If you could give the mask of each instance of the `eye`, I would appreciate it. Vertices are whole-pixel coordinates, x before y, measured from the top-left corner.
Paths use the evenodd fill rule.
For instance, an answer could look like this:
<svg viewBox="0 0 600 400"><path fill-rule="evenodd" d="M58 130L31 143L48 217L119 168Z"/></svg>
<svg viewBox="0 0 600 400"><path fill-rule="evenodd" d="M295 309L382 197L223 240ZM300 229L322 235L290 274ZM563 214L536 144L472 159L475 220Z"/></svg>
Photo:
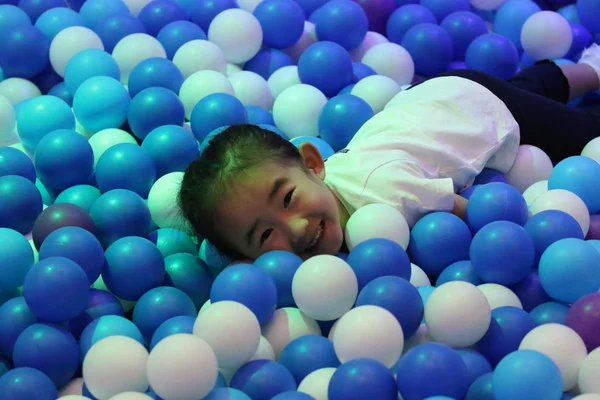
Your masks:
<svg viewBox="0 0 600 400"><path fill-rule="evenodd" d="M294 190L290 190L286 195L284 199L284 208L286 208L288 207L292 197Z"/></svg>
<svg viewBox="0 0 600 400"><path fill-rule="evenodd" d="M261 245L266 241L272 232L273 231L272 229L268 229L261 235L260 242Z"/></svg>

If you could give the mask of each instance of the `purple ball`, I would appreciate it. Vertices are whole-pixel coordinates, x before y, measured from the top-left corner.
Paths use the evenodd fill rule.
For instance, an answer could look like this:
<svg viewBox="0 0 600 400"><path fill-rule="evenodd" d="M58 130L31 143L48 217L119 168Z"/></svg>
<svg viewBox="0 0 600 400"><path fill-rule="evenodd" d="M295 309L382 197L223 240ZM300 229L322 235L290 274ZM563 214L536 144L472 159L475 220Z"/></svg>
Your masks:
<svg viewBox="0 0 600 400"><path fill-rule="evenodd" d="M600 214L595 214L590 216L590 226L587 235L585 239L588 240L600 240Z"/></svg>
<svg viewBox="0 0 600 400"><path fill-rule="evenodd" d="M566 325L576 331L583 340L586 345L589 353L600 346L600 335L597 334L600 332L600 293L593 293L585 296L576 301L571 307L567 314L566 321Z"/></svg>
<svg viewBox="0 0 600 400"><path fill-rule="evenodd" d="M50 206L43 210L34 223L32 231L32 239L37 249L40 249L43 242L49 234L62 227L73 226L82 228L94 234L96 233L95 225L89 213L83 209L73 204L67 203L58 203Z"/></svg>

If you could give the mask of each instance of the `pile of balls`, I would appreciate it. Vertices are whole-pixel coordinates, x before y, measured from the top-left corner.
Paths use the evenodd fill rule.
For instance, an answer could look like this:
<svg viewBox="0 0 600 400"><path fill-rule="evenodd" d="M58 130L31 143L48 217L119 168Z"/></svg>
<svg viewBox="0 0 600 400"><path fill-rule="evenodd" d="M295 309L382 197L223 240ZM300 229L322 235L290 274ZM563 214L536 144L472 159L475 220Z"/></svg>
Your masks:
<svg viewBox="0 0 600 400"><path fill-rule="evenodd" d="M449 213L429 213L410 230L402 214L386 204L365 205L350 217L345 234L349 254L319 255L305 261L285 251L268 252L251 263L233 264L205 240L199 242L180 215L175 199L185 168L198 157L208 138L231 124L252 123L274 131L298 145L310 140L325 158L345 147L361 126L411 84L449 69L469 67L505 79L538 60L550 58L559 63L576 63L583 49L600 39L600 0L87 0L0 0L0 189L0 400L201 400L398 400L600 400L600 139L591 141L581 154L554 165L539 147L521 146L513 168L506 174L486 169L462 195L469 199L465 221ZM598 100L592 95L571 101L573 107Z"/></svg>

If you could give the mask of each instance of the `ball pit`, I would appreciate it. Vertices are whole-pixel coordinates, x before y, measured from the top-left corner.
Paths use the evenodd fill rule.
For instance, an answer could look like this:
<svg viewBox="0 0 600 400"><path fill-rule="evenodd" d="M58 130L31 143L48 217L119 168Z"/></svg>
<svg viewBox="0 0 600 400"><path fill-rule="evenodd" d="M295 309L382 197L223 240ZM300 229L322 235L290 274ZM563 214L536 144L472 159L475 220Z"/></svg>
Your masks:
<svg viewBox="0 0 600 400"><path fill-rule="evenodd" d="M441 211L428 214L411 226L399 211L386 204L369 204L353 212L345 226L345 252L304 259L284 250L266 252L255 260L232 261L202 237L196 237L179 213L176 196L184 171L223 127L247 122L271 129L298 147L309 141L325 159L344 149L367 119L394 105L408 87L436 74L466 67L506 79L537 60L548 58L560 65L573 64L600 33L600 0L197 0L11 0L0 2L0 260L0 398L12 400L325 400L536 400L597 399L600 393L600 139L590 141L582 153L554 164L541 148L522 144L510 171L486 169L459 194L468 200L465 219ZM593 94L570 101L570 107L599 106Z"/></svg>

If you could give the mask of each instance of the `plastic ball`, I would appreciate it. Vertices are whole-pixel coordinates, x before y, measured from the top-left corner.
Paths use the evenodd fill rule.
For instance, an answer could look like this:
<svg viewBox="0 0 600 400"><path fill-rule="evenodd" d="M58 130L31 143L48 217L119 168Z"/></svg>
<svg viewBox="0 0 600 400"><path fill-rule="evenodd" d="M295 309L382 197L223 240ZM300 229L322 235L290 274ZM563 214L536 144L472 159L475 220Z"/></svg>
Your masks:
<svg viewBox="0 0 600 400"><path fill-rule="evenodd" d="M432 11L436 17L438 21L442 21L449 15L455 12L463 11L467 11L470 9L469 0L458 0L450 3L443 0L421 0L420 3Z"/></svg>
<svg viewBox="0 0 600 400"><path fill-rule="evenodd" d="M466 392L468 380L467 368L460 355L450 347L439 343L426 343L415 347L407 352L400 360L397 366L397 381L398 389L403 398L407 400L413 400L430 397L436 395L446 395L452 398L462 398Z"/></svg>
<svg viewBox="0 0 600 400"><path fill-rule="evenodd" d="M351 399L355 400L371 397L383 400L395 400L398 396L398 391L391 371L378 361L371 359L355 359L341 365L332 375L327 391L328 399L333 400ZM363 378L368 376L368 380Z"/></svg>
<svg viewBox="0 0 600 400"><path fill-rule="evenodd" d="M64 203L60 204L55 204L45 208L36 220L32 230L32 240L38 250L48 235L60 228L68 226L80 227L94 234L96 230L92 219L86 211L72 204Z"/></svg>
<svg viewBox="0 0 600 400"><path fill-rule="evenodd" d="M525 279L510 287L510 288L518 298L520 301L524 310L529 312L537 306L552 300L548 294L545 291L541 284L537 271L532 271Z"/></svg>
<svg viewBox="0 0 600 400"><path fill-rule="evenodd" d="M552 11L542 11L534 14L527 19L522 27L521 36L521 42L525 52L535 60L552 59L560 58L566 55L571 46L573 37L572 31L568 21L564 17L557 13Z"/></svg>
<svg viewBox="0 0 600 400"><path fill-rule="evenodd" d="M43 71L48 66L49 62L48 52L50 48L50 39L43 34L38 28L28 24L16 25L3 34L3 45L0 49L0 62L5 76L10 77L32 78Z"/></svg>
<svg viewBox="0 0 600 400"><path fill-rule="evenodd" d="M453 54L452 40L448 32L436 24L426 23L421 23L409 29L402 39L401 46L409 52L414 62L416 74L427 76L433 76L444 71L452 60Z"/></svg>
<svg viewBox="0 0 600 400"><path fill-rule="evenodd" d="M227 63L223 51L215 44L206 40L196 39L183 44L175 53L173 57L173 62L178 68L185 79L196 72L204 70L210 70L225 74L227 70ZM200 53L203 56L199 57Z"/></svg>
<svg viewBox="0 0 600 400"><path fill-rule="evenodd" d="M314 86L323 92L327 96L331 96L335 95L343 88L352 82L353 74L352 61L348 53L343 47L336 43L329 41L323 41L314 44L307 48L302 54L298 62L298 71L301 82L305 84ZM342 1L352 3L350 0L340 0Z"/></svg>
<svg viewBox="0 0 600 400"><path fill-rule="evenodd" d="M507 79L515 75L517 71L519 59L517 49L512 42L505 37L495 33L487 33L474 39L468 47L465 54L465 60L467 68L477 70L494 76L501 79Z"/></svg>
<svg viewBox="0 0 600 400"><path fill-rule="evenodd" d="M314 145L317 149L321 155L323 159L326 159L333 155L335 152L327 142L320 138L309 136L297 136L289 141L297 147L298 147L303 143L308 142Z"/></svg>
<svg viewBox="0 0 600 400"><path fill-rule="evenodd" d="M321 137L330 144L335 151L341 150L349 143L358 131L374 114L369 104L359 97L349 94L335 96L327 102L321 111L319 118L319 132Z"/></svg>
<svg viewBox="0 0 600 400"><path fill-rule="evenodd" d="M77 206L89 212L93 203L101 196L100 191L95 187L88 185L77 185L64 190L55 198L54 204L69 203Z"/></svg>
<svg viewBox="0 0 600 400"><path fill-rule="evenodd" d="M206 33L198 25L186 20L179 20L168 23L160 30L156 36L163 46L167 54L167 58L173 59L173 57L181 46L193 40L206 40L207 38Z"/></svg>
<svg viewBox="0 0 600 400"><path fill-rule="evenodd" d="M129 13L129 10L127 6L123 1L115 0L109 0L105 1L97 0L93 0L82 3L79 13L89 28L94 29L100 20L111 15Z"/></svg>
<svg viewBox="0 0 600 400"><path fill-rule="evenodd" d="M70 320L68 324L68 330L72 333L76 340L79 340L84 330L95 320L104 316L115 316L124 317L124 311L118 299L112 294L105 290L91 289L89 299L87 304L85 310L76 317Z"/></svg>
<svg viewBox="0 0 600 400"><path fill-rule="evenodd" d="M151 157L155 165L157 178L172 172L183 172L191 162L195 160L198 156L198 146L196 141L192 135L179 126L175 125L163 125L151 131L145 138L141 146Z"/></svg>
<svg viewBox="0 0 600 400"><path fill-rule="evenodd" d="M356 84L351 90L350 94L361 98L368 103L375 114L379 113L391 99L401 91L400 86L391 78L381 75L372 75L361 79Z"/></svg>
<svg viewBox="0 0 600 400"><path fill-rule="evenodd" d="M66 67L71 58L82 50L89 49L97 49L104 50L104 46L100 38L95 32L88 28L80 26L73 26L62 30L55 36L51 42L49 50L50 63L57 74L64 78Z"/></svg>
<svg viewBox="0 0 600 400"><path fill-rule="evenodd" d="M440 286L447 282L456 281L463 281L468 282L474 285L478 285L482 283L480 279L475 272L471 261L463 260L454 263L444 268L438 277L436 282L436 286Z"/></svg>
<svg viewBox="0 0 600 400"><path fill-rule="evenodd" d="M313 23L315 24L317 37L322 41L328 41L336 43L340 45L348 51L355 49L362 43L367 33L369 26L369 21L365 12L359 4L350 0L335 0L325 3L311 18Z"/></svg>
<svg viewBox="0 0 600 400"><path fill-rule="evenodd" d="M239 390L227 387L222 388L217 388L209 393L209 395L204 399L209 400L253 400L243 392Z"/></svg>
<svg viewBox="0 0 600 400"><path fill-rule="evenodd" d="M376 75L376 72L370 67L360 62L353 62L353 71L355 80L358 81L368 76Z"/></svg>
<svg viewBox="0 0 600 400"><path fill-rule="evenodd" d="M81 51L73 56L66 65L65 72L65 83L70 93L74 95L80 85L88 79L95 76L109 76L119 81L120 75L119 68L115 60L108 53L103 50L97 49L87 49Z"/></svg>
<svg viewBox="0 0 600 400"><path fill-rule="evenodd" d="M270 345L274 355L273 359L279 359L281 353L290 342L297 338L308 335L323 335L320 326L314 319L307 316L298 309L290 307L280 309L276 310L272 318L267 325L263 326L262 331L264 337Z"/></svg>
<svg viewBox="0 0 600 400"><path fill-rule="evenodd" d="M148 353L144 346L135 340L125 336L112 336L95 343L87 354L83 363L82 372L85 383L92 395L98 398L109 398L120 393L131 391L144 393L149 387L147 369Z"/></svg>
<svg viewBox="0 0 600 400"><path fill-rule="evenodd" d="M559 400L562 395L562 390L563 384L559 368L549 357L537 351L531 350L518 350L506 356L498 365L493 375L493 390L494 398L500 400L542 399L547 400L554 399Z"/></svg>
<svg viewBox="0 0 600 400"><path fill-rule="evenodd" d="M545 210L531 217L525 225L525 229L529 234L533 240L536 254L536 264L549 245L559 240L567 238L572 238L583 239L584 237L580 226L572 216L562 211L556 210Z"/></svg>
<svg viewBox="0 0 600 400"><path fill-rule="evenodd" d="M184 105L186 118L190 119L193 110L197 103L205 97L211 94L220 93L224 93L234 95L234 90L230 82L225 75L215 71L209 70L202 70L194 73L185 79L180 89L179 96Z"/></svg>
<svg viewBox="0 0 600 400"><path fill-rule="evenodd" d="M600 32L600 23L595 16L599 15L600 9L600 3L596 0L578 0L576 3L577 14L578 14L582 24L588 29L592 32Z"/></svg>
<svg viewBox="0 0 600 400"><path fill-rule="evenodd" d="M491 310L490 305L486 297L479 288L468 282L454 281L445 284L435 289L425 305L425 311L424 316L431 336L438 342L455 347L467 347L477 342L483 337L490 325L491 317ZM460 324L455 323L460 320Z"/></svg>
<svg viewBox="0 0 600 400"><path fill-rule="evenodd" d="M16 104L22 101L43 95L40 90L32 81L21 78L7 78L0 82L0 94L7 99L13 104Z"/></svg>
<svg viewBox="0 0 600 400"><path fill-rule="evenodd" d="M408 247L410 236L409 228L405 218L400 212L393 207L388 205L375 203L364 206L360 208L351 216L346 225L345 232L345 238L347 246L350 251L359 244L369 239L376 238L385 238L396 242L405 249Z"/></svg>
<svg viewBox="0 0 600 400"><path fill-rule="evenodd" d="M474 350L466 349L460 349L456 352L461 356L461 358L467 368L468 381L468 387L470 387L473 382L480 377L493 371L492 367L486 358L480 353Z"/></svg>
<svg viewBox="0 0 600 400"><path fill-rule="evenodd" d="M10 370L0 377L0 392L9 399L11 398L45 400L49 400L58 398L58 394L54 382L48 376L37 369L28 367L21 367Z"/></svg>
<svg viewBox="0 0 600 400"><path fill-rule="evenodd" d="M128 143L137 144L136 139L128 133L120 129L109 128L100 131L94 134L88 141L92 147L94 155L94 168L95 168L100 157L109 148L120 143Z"/></svg>
<svg viewBox="0 0 600 400"><path fill-rule="evenodd" d="M520 145L515 161L506 176L508 183L513 186L522 193L529 187L535 183L548 179L553 169L553 165L550 159L545 152L537 147L528 145Z"/></svg>
<svg viewBox="0 0 600 400"><path fill-rule="evenodd" d="M484 20L477 15L469 11L457 11L447 16L441 21L440 26L448 32L453 44L453 60L464 60L467 49L473 40L489 32Z"/></svg>
<svg viewBox="0 0 600 400"><path fill-rule="evenodd" d="M254 265L270 275L273 279L277 288L277 308L290 307L295 307L295 303L292 294L292 282L294 274L303 262L301 258L292 253L283 251L272 251L263 254L254 261Z"/></svg>
<svg viewBox="0 0 600 400"><path fill-rule="evenodd" d="M95 178L99 188L102 192L106 192L116 189L124 189L129 190L146 199L150 190L156 179L156 166L151 156L147 151L136 144L122 143L113 146L103 153L98 162L95 173Z"/></svg>
<svg viewBox="0 0 600 400"><path fill-rule="evenodd" d="M67 330L60 326L44 324L34 324L25 329L19 336L15 343L13 355L13 360L16 367L25 367L34 368L46 374L54 383L57 387L61 387L67 383L74 375L79 364L79 351L76 340L73 337Z"/></svg>
<svg viewBox="0 0 600 400"><path fill-rule="evenodd" d="M293 46L300 38L304 30L304 12L300 5L291 0L265 0L258 4L253 13L260 23L263 34L263 44L268 47L280 49L284 49Z"/></svg>
<svg viewBox="0 0 600 400"><path fill-rule="evenodd" d="M391 78L399 85L406 85L411 83L414 77L415 71L415 64L411 54L403 47L394 43L380 43L370 48L364 55L361 62L370 67L378 74Z"/></svg>
<svg viewBox="0 0 600 400"><path fill-rule="evenodd" d="M160 228L173 228L178 229L190 235L194 232L189 223L181 218L179 204L178 206L177 197L183 176L183 172L173 172L160 177L152 187L149 194L147 203L153 222Z"/></svg>
<svg viewBox="0 0 600 400"><path fill-rule="evenodd" d="M210 24L217 15L226 10L239 7L236 1L232 0L220 0L216 1L204 0L193 2L189 11L192 22L198 26L204 31L208 31Z"/></svg>
<svg viewBox="0 0 600 400"><path fill-rule="evenodd" d="M307 375L298 385L298 392L307 394L317 399L320 398L328 398L328 386L333 375L337 368L331 367L326 367L314 371Z"/></svg>
<svg viewBox="0 0 600 400"><path fill-rule="evenodd" d="M104 49L108 52L112 53L116 45L124 38L133 34L143 34L147 32L141 21L134 16L128 13L118 13L116 14L112 14L101 19L99 19L95 26L94 30L101 39L104 45Z"/></svg>
<svg viewBox="0 0 600 400"><path fill-rule="evenodd" d="M326 321L337 319L350 310L356 299L358 292L358 283L357 278L352 269L346 262L334 256L326 255L318 255L304 262L295 273L292 283L292 291L293 297L300 310L313 319Z"/></svg>
<svg viewBox="0 0 600 400"><path fill-rule="evenodd" d="M134 67L144 60L151 58L166 58L166 51L160 42L155 38L145 33L132 33L121 39L115 46L112 52L113 57L119 66L121 73L121 83L125 84L128 82L130 74Z"/></svg>
<svg viewBox="0 0 600 400"><path fill-rule="evenodd" d="M274 72L269 78L267 82L271 90L274 100L279 96L279 94L289 87L294 85L301 84L300 79L298 73L298 69L296 65L289 66L283 67Z"/></svg>
<svg viewBox="0 0 600 400"><path fill-rule="evenodd" d="M509 0L498 9L493 20L493 26L494 32L507 38L519 49L523 48L521 41L521 34L522 28L528 18L534 14L541 11L540 6L533 1L529 0Z"/></svg>
<svg viewBox="0 0 600 400"><path fill-rule="evenodd" d="M595 213L600 210L600 193L597 192L596 187L600 182L596 182L598 173L600 173L600 164L591 158L580 156L574 156L563 160L556 165L552 171L548 180L548 190L560 189L567 190L577 195L585 204L591 214Z"/></svg>
<svg viewBox="0 0 600 400"><path fill-rule="evenodd" d="M150 344L150 351L160 342L164 339L170 336L180 334L193 334L193 328L196 318L191 316L182 315L170 318L160 324L153 334Z"/></svg>
<svg viewBox="0 0 600 400"><path fill-rule="evenodd" d="M570 22L570 24L573 36L573 40L570 48L568 52L565 57L571 60L577 60L577 58L583 51L586 48L593 42L593 36L582 24ZM578 104L581 99L575 99L570 102L571 105Z"/></svg>
<svg viewBox="0 0 600 400"><path fill-rule="evenodd" d="M316 87L305 84L297 84L285 89L275 100L273 107L273 117L277 127L292 139L299 136L311 136L315 137L319 135L318 124L318 119L321 111L327 102L326 96Z"/></svg>
<svg viewBox="0 0 600 400"><path fill-rule="evenodd" d="M280 50L276 49L263 48L253 57L244 64L244 70L255 72L264 78L268 80L271 75L277 70L286 66L295 65L294 60L286 53Z"/></svg>
<svg viewBox="0 0 600 400"><path fill-rule="evenodd" d="M193 333L206 341L214 350L220 368L231 368L239 366L250 360L258 348L261 335L259 322L253 312L242 304L232 301L222 301L209 305L199 313L193 329Z"/></svg>
<svg viewBox="0 0 600 400"><path fill-rule="evenodd" d="M565 212L575 218L581 227L584 235L587 235L590 224L590 218L588 209L583 200L573 193L569 191L561 189L553 189L555 190L546 191L537 196L530 206L529 212L533 215L546 210L557 210Z"/></svg>
<svg viewBox="0 0 600 400"><path fill-rule="evenodd" d="M530 311L531 316L533 317L537 325L540 325L550 323L554 323L565 324L566 319L569 308L562 304L555 302L550 301L545 303L541 304Z"/></svg>
<svg viewBox="0 0 600 400"><path fill-rule="evenodd" d="M0 177L0 208L0 227L12 229L17 231L22 234L26 234L30 232L36 219L41 212L43 207L41 194L31 181L23 177L15 175L7 175Z"/></svg>
<svg viewBox="0 0 600 400"><path fill-rule="evenodd" d="M0 241L2 244L0 251L0 291L15 289L22 286L28 273L34 264L34 254L30 245L26 238L20 233L14 230L6 228L0 228Z"/></svg>
<svg viewBox="0 0 600 400"><path fill-rule="evenodd" d="M274 100L274 98L270 88L266 80L256 73L249 71L241 71L231 75L230 74L229 79L234 89L235 95L246 107L251 106L260 106L267 110L271 110Z"/></svg>
<svg viewBox="0 0 600 400"><path fill-rule="evenodd" d="M170 23L177 21L184 21L188 19L188 16L186 12L177 2L169 0L156 0L149 3L141 9L138 18L144 26L148 34L156 37L162 29Z"/></svg>
<svg viewBox="0 0 600 400"><path fill-rule="evenodd" d="M37 322L37 317L32 313L23 297L15 297L0 305L0 320L4 327L0 334L0 349L4 354L12 359L14 346L17 339L24 330Z"/></svg>
<svg viewBox="0 0 600 400"><path fill-rule="evenodd" d="M222 50L228 62L237 63L243 63L248 61L257 54L261 47L263 40L263 34L259 20L252 14L244 10L236 8L231 8L217 14L211 22L207 32L209 40L217 45Z"/></svg>
<svg viewBox="0 0 600 400"><path fill-rule="evenodd" d="M260 400L268 400L283 392L296 390L297 386L293 376L284 366L277 362L269 360L254 360L243 365L233 376L231 380L230 387L242 391L253 399Z"/></svg>
<svg viewBox="0 0 600 400"><path fill-rule="evenodd" d="M196 256L185 253L178 253L165 257L166 270L168 275L165 279L165 284L173 286L185 292L192 300L198 309L210 298L210 288L213 282L213 279L206 265Z"/></svg>
<svg viewBox="0 0 600 400"><path fill-rule="evenodd" d="M508 221L523 226L527 220L528 215L526 202L522 195L514 188L505 183L490 183L477 188L470 197L467 205L466 218L467 223L473 232L477 232L483 227L492 222L499 221Z"/></svg>
<svg viewBox="0 0 600 400"><path fill-rule="evenodd" d="M7 144L11 143L15 140L14 135L14 130L16 126L16 115L13 104L8 98L0 93L0 143ZM1 167L6 169L6 166ZM2 82L0 79L0 83Z"/></svg>
<svg viewBox="0 0 600 400"><path fill-rule="evenodd" d="M600 325L600 294L596 293L592 293L582 297L572 304L566 313L566 319L565 324L574 330L582 338L586 345L587 349L591 352L600 346L600 341L595 333ZM564 307L560 311L566 311Z"/></svg>
<svg viewBox="0 0 600 400"><path fill-rule="evenodd" d="M185 119L185 112L184 105L174 92L168 89L160 87L151 87L141 91L132 99L127 118L130 127L133 133L138 139L143 140L152 130L165 125L175 125L182 126Z"/></svg>
<svg viewBox="0 0 600 400"><path fill-rule="evenodd" d="M69 8L59 7L54 7L43 12L35 22L35 26L46 35L49 39L53 39L61 30L73 26L86 26L83 17L75 11Z"/></svg>
<svg viewBox="0 0 600 400"><path fill-rule="evenodd" d="M90 322L83 330L79 339L79 344L81 360L84 360L90 349L98 342L106 338L114 336L124 336L133 339L139 343L144 344L144 339L140 331L133 322L119 315L104 315Z"/></svg>
<svg viewBox="0 0 600 400"><path fill-rule="evenodd" d="M25 25L31 25L32 23L31 19L27 13L23 10L17 6L17 1L13 1L5 2L0 6L0 19L1 23L0 28L0 34L4 35L10 30L15 27Z"/></svg>
<svg viewBox="0 0 600 400"><path fill-rule="evenodd" d="M275 124L273 117L271 112L262 107L254 105L250 105L245 107L248 114L248 123L253 125L257 125L264 124L274 126Z"/></svg>
<svg viewBox="0 0 600 400"><path fill-rule="evenodd" d="M316 335L305 335L291 341L282 351L279 360L293 375L298 385L309 375L313 372L325 368L334 368L339 366L340 362L336 355L333 344L329 339Z"/></svg>
<svg viewBox="0 0 600 400"><path fill-rule="evenodd" d="M390 16L387 22L386 32L386 36L392 43L400 44L407 31L414 26L423 23L432 23L434 24L438 22L434 13L428 8L421 4L406 4L396 9Z"/></svg>
<svg viewBox="0 0 600 400"><path fill-rule="evenodd" d="M202 98L194 107L190 118L193 134L200 143L211 132L216 129L225 126L248 123L248 115L243 103L233 96L226 93L215 93Z"/></svg>
<svg viewBox="0 0 600 400"><path fill-rule="evenodd" d="M598 385L598 380L594 378L597 376L598 370L598 361L600 358L600 351L594 350L586 357L580 367L578 381L578 386L581 391L585 393L599 393L600 385Z"/></svg>

